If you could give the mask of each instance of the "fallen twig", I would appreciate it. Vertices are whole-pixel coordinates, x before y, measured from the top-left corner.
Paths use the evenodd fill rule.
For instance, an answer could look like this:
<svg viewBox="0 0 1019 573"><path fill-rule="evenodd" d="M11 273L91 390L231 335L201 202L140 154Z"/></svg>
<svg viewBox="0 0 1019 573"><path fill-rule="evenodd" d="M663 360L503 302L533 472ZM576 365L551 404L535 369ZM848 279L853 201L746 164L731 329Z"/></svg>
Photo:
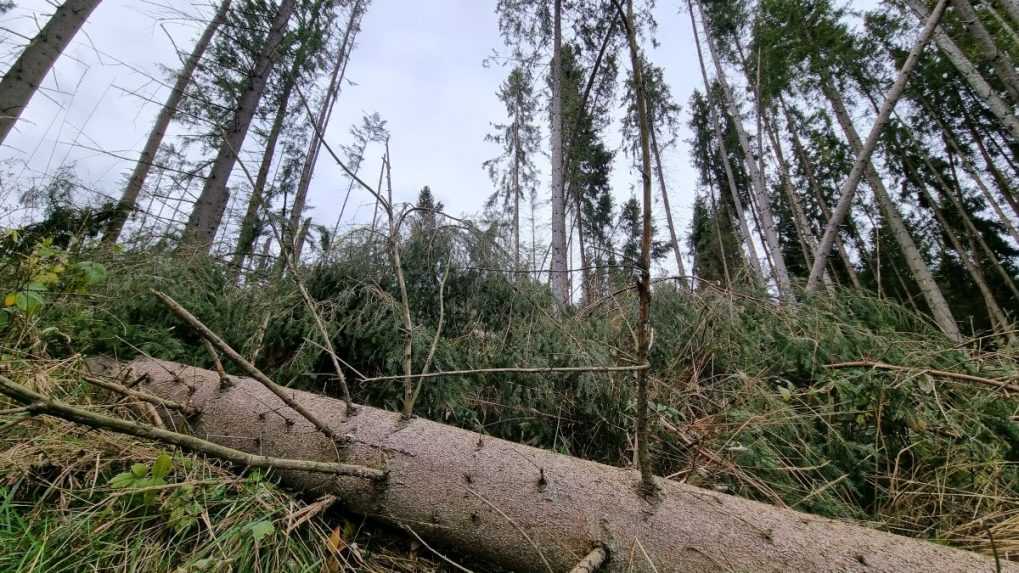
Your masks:
<svg viewBox="0 0 1019 573"><path fill-rule="evenodd" d="M603 547L599 546L594 549L571 570L571 573L595 573L604 563L607 557L607 552Z"/></svg>
<svg viewBox="0 0 1019 573"><path fill-rule="evenodd" d="M412 378L432 378L446 376L462 376L480 374L518 373L525 374L562 373L586 373L621 372L639 371L650 368L649 364L630 366L595 366L573 367L517 367L495 368L434 372L411 375ZM371 382L401 380L406 379L403 375L363 378L361 382Z"/></svg>
<svg viewBox="0 0 1019 573"><path fill-rule="evenodd" d="M133 398L152 405L160 406L169 410L175 410L185 415L190 415L194 413L194 408L173 401L164 399L142 391L132 389L117 383L90 376L85 376L84 380L89 383L117 393L127 397Z"/></svg>
<svg viewBox="0 0 1019 573"><path fill-rule="evenodd" d="M855 368L871 368L875 369L906 372L919 375L926 374L955 380L980 384L1019 393L1019 386L998 380L961 373L925 368L916 368L894 365L878 361L850 361L825 365L826 368L834 369Z"/></svg>

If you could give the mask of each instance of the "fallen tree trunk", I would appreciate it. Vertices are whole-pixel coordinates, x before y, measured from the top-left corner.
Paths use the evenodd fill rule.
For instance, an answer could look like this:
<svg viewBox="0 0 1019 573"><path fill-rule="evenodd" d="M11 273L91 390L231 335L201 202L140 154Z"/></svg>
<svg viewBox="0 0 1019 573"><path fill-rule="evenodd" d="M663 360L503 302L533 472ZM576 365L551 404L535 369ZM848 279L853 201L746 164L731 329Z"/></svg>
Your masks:
<svg viewBox="0 0 1019 573"><path fill-rule="evenodd" d="M286 485L314 495L334 494L350 511L401 526L428 540L518 571L570 571L599 547L604 549L608 558L599 571L995 571L994 562L982 556L664 480L657 496L650 499L639 494L640 473L528 447L422 419L401 420L400 414L364 406L347 418L343 401L293 390L292 397L347 439L339 448L256 380L231 376L224 385L217 373L163 361L139 359L127 366L133 376L147 375L144 391L187 406L198 412L187 421L193 434L229 447L263 455L333 462L338 461L387 470L389 480L380 482L295 471L279 471ZM178 425L184 421L177 411L160 412ZM1019 571L1019 567L1004 562L1004 570Z"/></svg>

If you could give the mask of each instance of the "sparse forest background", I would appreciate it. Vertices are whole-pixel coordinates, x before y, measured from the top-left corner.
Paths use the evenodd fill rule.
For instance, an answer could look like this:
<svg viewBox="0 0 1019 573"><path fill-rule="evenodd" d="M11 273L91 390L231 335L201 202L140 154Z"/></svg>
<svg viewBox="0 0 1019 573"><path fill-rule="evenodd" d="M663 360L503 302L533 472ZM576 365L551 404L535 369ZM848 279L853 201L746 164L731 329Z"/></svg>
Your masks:
<svg viewBox="0 0 1019 573"><path fill-rule="evenodd" d="M415 202L394 200L393 179L415 180L389 151L401 133L370 111L340 139L325 134L335 109L341 106L357 44L371 0L220 0L209 6L196 38L176 38L180 67L143 71L160 84L160 110L140 149L115 151L133 162L117 187L89 189L71 163L22 185L18 151L3 144L62 51L101 4L98 0L65 0L41 17L38 37L25 37L0 82L0 204L11 210L0 221L0 391L11 399L0 402L0 571L189 571L498 570L465 547L443 555L415 534L361 518L339 503L288 490L273 469L243 471L212 456L99 430L20 398L16 387L157 427L165 421L129 401L138 391L94 381L87 359L155 357L247 377L253 371L224 350L227 346L276 383L593 461L638 470L642 491L652 495L670 480L994 556L999 566L1019 555L1019 430L1017 411L1019 332L1019 7L1014 0L885 0L865 11L839 0L725 0L674 2L667 16L694 30L687 57L702 80L693 94L675 91L651 55L662 13L653 0L500 0L493 3L501 34L477 63L506 72L494 91L504 109L480 144L493 152L481 167L491 180L482 212L464 215L445 208L452 198L422 182ZM309 204L309 189L324 170L343 177L328 199L340 207L337 219L323 220ZM696 179L680 190L668 167L680 160L692 165ZM222 340L222 348L165 300L185 308ZM633 190L614 187L621 164L633 181ZM676 159L681 140L690 156Z"/></svg>

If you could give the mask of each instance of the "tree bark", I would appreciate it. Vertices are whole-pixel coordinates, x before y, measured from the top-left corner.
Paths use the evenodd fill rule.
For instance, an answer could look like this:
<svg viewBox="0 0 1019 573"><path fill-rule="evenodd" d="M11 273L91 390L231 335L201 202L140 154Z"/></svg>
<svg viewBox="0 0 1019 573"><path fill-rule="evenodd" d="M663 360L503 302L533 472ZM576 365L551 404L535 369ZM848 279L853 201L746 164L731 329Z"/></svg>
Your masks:
<svg viewBox="0 0 1019 573"><path fill-rule="evenodd" d="M719 58L715 40L709 29L705 32L708 49L714 63L718 81L721 87L729 113L735 127L747 171L750 176L760 218L762 232L767 246L771 253L774 275L780 296L788 302L794 299L792 288L779 241L762 172L754 159L748 137L742 123L737 105L726 78L724 68ZM705 18L705 12L701 9L702 19ZM700 0L697 7L701 7Z"/></svg>
<svg viewBox="0 0 1019 573"><path fill-rule="evenodd" d="M956 44L944 31L939 29L934 32L934 40L940 49L946 56L971 87L974 93L1007 128L1015 139L1019 139L1019 120L1011 108L996 92L981 75L979 71ZM925 5L918 0L906 0L910 7L922 18L928 18L928 11Z"/></svg>
<svg viewBox="0 0 1019 573"><path fill-rule="evenodd" d="M678 237L671 210L669 198L665 181L659 146L657 140L655 123L651 120L650 125L651 149L653 154L658 181L664 209L670 234L670 242L674 252L680 284L686 289L688 286L687 275L683 261L679 244Z"/></svg>
<svg viewBox="0 0 1019 573"><path fill-rule="evenodd" d="M100 2L100 0L65 0L42 29L32 40L0 81L0 146L7 136L56 61Z"/></svg>
<svg viewBox="0 0 1019 573"><path fill-rule="evenodd" d="M1015 0L997 0L1002 9L1007 13L1009 17L1016 26L1019 26L1019 1Z"/></svg>
<svg viewBox="0 0 1019 573"><path fill-rule="evenodd" d="M178 75L169 95L158 115L144 147L120 199L117 212L107 226L102 240L103 244L109 246L116 243L130 214L134 209L170 123L184 97L193 75L218 29L225 22L232 0L222 0L217 12L206 27Z"/></svg>
<svg viewBox="0 0 1019 573"><path fill-rule="evenodd" d="M233 118L227 128L205 185L195 205L185 230L183 243L197 246L207 251L211 246L222 219L227 197L227 184L240 152L268 81L272 69L279 57L278 51L291 16L295 10L296 0L282 0L262 48L255 61L253 69L249 73L247 85L237 103Z"/></svg>
<svg viewBox="0 0 1019 573"><path fill-rule="evenodd" d="M329 85L314 125L312 137L310 138L293 204L290 212L288 226L291 233L295 233L301 223L310 185L322 144L322 139L315 134L324 134L340 90L358 29L358 22L362 12L363 0L358 0L351 9L351 12L340 48L340 53L332 72ZM303 241L298 241L295 245L295 257L299 260L303 247Z"/></svg>
<svg viewBox="0 0 1019 573"><path fill-rule="evenodd" d="M565 307L569 302L569 296L566 253L566 222L564 188L563 155L563 126L561 80L561 45L562 41L561 22L562 0L553 0L554 7L553 20L553 51L552 66L550 71L552 89L550 142L551 146L551 168L552 186L551 203L552 213L551 278L553 296L560 307Z"/></svg>
<svg viewBox="0 0 1019 573"><path fill-rule="evenodd" d="M865 144L859 144L859 137L856 133L840 96L836 91L827 72L821 72L821 89L831 104L845 132L853 144L857 157L848 178L841 189L837 206L827 224L816 254L806 288L808 294L815 292L839 228L848 215L852 205L852 201L861 180L864 176L877 180L883 191L883 187L870 159L878 143L882 130L890 118L897 102L905 90L910 75L920 59L921 53L935 31L947 6L947 0L940 0L933 14L926 18L926 25L912 48L894 82L885 97ZM947 322L942 328L948 327Z"/></svg>
<svg viewBox="0 0 1019 573"><path fill-rule="evenodd" d="M728 186L735 210L739 227L748 251L748 262L753 275L752 282L759 285L763 284L764 276L753 238L746 220L745 211L740 196L724 139L724 133L715 109L711 104L711 87L704 60L692 0L688 0L689 11L698 59L705 90L705 95L709 105L712 123L712 130L717 141L718 153L726 173Z"/></svg>
<svg viewBox="0 0 1019 573"><path fill-rule="evenodd" d="M998 48L994 39L981 21L976 11L969 0L952 0L953 5L956 9L961 20L978 45L981 53L981 58L991 66L1001 81L1013 103L1019 106L1019 77L1016 72L1015 66L1006 53Z"/></svg>
<svg viewBox="0 0 1019 573"><path fill-rule="evenodd" d="M293 397L349 439L341 450L343 462L387 470L389 480L379 483L351 477L334 477L298 471L279 471L286 485L309 493L338 495L349 511L400 526L409 526L426 540L463 551L511 570L568 572L597 546L609 553L603 572L756 571L927 572L933 567L941 571L994 571L994 561L978 555L759 503L663 479L661 494L652 501L638 493L636 472L582 460L421 419L401 420L400 414L357 405L358 415L345 417L342 401L293 390ZM193 434L236 449L268 456L336 462L336 446L254 379L231 377L228 389L215 372L149 359L140 359L129 365L133 375L149 374L141 389L162 398L188 404L200 413L189 420ZM1019 567L1005 561L1002 571L1019 571ZM165 420L183 421L167 411Z"/></svg>
<svg viewBox="0 0 1019 573"><path fill-rule="evenodd" d="M921 291L935 321L944 334L957 343L962 340L961 332L943 295L906 226L898 209L889 194L869 157L853 125L841 96L825 80L822 84L822 89L831 104L837 119L859 160L866 159L864 170L870 186L877 199L878 203L911 272ZM818 269L818 260L823 259L831 247L831 238L827 238L827 250L823 242L815 258L814 272ZM826 230L826 238L835 232L832 224L840 213L838 208ZM843 195L838 207L842 208L846 195ZM843 211L848 212L848 205Z"/></svg>

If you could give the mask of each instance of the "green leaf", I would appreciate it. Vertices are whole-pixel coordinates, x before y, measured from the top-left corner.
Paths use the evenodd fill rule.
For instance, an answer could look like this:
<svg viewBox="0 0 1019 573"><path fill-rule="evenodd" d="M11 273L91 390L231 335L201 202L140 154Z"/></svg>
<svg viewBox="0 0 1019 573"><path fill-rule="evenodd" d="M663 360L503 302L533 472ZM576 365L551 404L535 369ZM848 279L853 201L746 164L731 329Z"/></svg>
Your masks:
<svg viewBox="0 0 1019 573"><path fill-rule="evenodd" d="M107 276L107 270L102 264L90 261L82 261L75 264L75 268L82 273L88 285L95 285L105 280Z"/></svg>
<svg viewBox="0 0 1019 573"><path fill-rule="evenodd" d="M123 472L113 477L109 480L109 484L111 487L119 489L131 486L137 479L132 472Z"/></svg>
<svg viewBox="0 0 1019 573"><path fill-rule="evenodd" d="M35 292L29 291L17 292L15 296L15 305L18 309L27 314L31 314L39 310L43 305L44 301L42 297Z"/></svg>
<svg viewBox="0 0 1019 573"><path fill-rule="evenodd" d="M142 463L137 463L132 465L130 470L131 474L138 478L144 478L148 471L148 466Z"/></svg>
<svg viewBox="0 0 1019 573"><path fill-rule="evenodd" d="M271 521L267 520L263 520L247 525L256 543L260 543L265 538L275 532L275 529Z"/></svg>
<svg viewBox="0 0 1019 573"><path fill-rule="evenodd" d="M164 452L159 455L152 466L152 477L155 479L160 480L168 474L172 467L172 458Z"/></svg>

